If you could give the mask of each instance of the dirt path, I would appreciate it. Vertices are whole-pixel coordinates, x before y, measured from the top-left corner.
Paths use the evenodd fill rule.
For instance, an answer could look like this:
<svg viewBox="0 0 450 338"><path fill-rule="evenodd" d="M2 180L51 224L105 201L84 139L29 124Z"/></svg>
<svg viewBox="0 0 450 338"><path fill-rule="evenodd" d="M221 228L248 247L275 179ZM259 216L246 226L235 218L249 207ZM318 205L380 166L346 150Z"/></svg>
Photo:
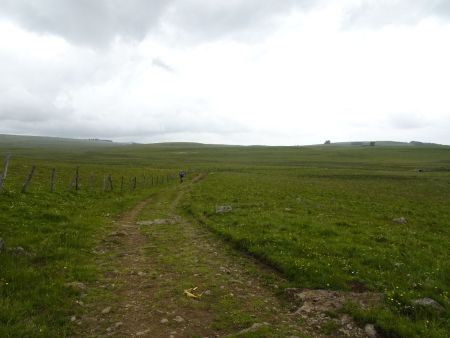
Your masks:
<svg viewBox="0 0 450 338"><path fill-rule="evenodd" d="M300 317L291 315L292 305L286 303L276 294L285 281L275 273L233 249L201 226L189 222L176 215L176 209L186 191L194 186L203 177L198 177L192 181L168 188L153 198L142 202L113 225L110 233L98 249L97 263L104 272L104 278L95 284L89 286L84 306L85 316L76 320L77 336L92 337L112 336L123 337L297 337L313 336L305 331Z"/></svg>

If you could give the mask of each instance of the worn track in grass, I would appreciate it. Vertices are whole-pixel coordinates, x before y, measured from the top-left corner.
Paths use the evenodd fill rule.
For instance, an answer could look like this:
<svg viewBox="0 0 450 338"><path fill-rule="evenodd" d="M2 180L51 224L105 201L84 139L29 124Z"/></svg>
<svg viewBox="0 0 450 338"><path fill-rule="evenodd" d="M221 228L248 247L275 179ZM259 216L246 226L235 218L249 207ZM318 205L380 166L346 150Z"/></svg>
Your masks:
<svg viewBox="0 0 450 338"><path fill-rule="evenodd" d="M97 250L97 263L104 273L103 279L89 286L82 317L76 320L76 336L95 337L109 336L124 337L280 337L321 336L317 333L307 332L298 316L291 316L290 305L276 294L277 288L281 288L285 281L274 272L232 248L200 225L188 221L174 214L187 189L192 189L203 177L199 175L191 181L168 188L152 198L142 202L112 225L110 232ZM136 225L139 219L144 221L165 220L149 225ZM189 296L185 290L189 291L200 298ZM249 332L244 330L253 327Z"/></svg>

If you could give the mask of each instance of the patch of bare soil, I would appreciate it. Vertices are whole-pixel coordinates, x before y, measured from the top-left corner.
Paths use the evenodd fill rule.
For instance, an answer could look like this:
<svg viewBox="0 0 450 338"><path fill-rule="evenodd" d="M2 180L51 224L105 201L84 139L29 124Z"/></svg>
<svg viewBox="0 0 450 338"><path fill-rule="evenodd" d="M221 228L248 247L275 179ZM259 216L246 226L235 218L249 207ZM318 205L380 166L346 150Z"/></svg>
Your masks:
<svg viewBox="0 0 450 338"><path fill-rule="evenodd" d="M146 310L151 299L152 290L154 286L148 278L148 273L152 265L150 257L146 256L143 251L148 239L140 233L134 222L135 218L151 200L147 200L138 204L135 208L123 216L116 224L116 229L107 236L97 250L98 256L97 263L104 271L104 277L94 285L87 286L91 292L97 292L106 296L102 297L101 303L86 304L86 313L79 322L77 336L97 337L108 336L144 336L143 330L147 330L150 323L148 319L149 315Z"/></svg>

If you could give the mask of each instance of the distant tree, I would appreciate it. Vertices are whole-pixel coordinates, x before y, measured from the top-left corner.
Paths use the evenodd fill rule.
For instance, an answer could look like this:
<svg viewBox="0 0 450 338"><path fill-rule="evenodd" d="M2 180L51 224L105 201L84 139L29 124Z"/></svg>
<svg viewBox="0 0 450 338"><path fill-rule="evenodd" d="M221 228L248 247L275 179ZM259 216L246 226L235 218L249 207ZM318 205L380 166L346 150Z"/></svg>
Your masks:
<svg viewBox="0 0 450 338"><path fill-rule="evenodd" d="M330 140L326 140L324 144L331 144L331 141Z"/></svg>
<svg viewBox="0 0 450 338"><path fill-rule="evenodd" d="M371 146L375 146L376 141L375 143L375 141L372 141L368 144Z"/></svg>

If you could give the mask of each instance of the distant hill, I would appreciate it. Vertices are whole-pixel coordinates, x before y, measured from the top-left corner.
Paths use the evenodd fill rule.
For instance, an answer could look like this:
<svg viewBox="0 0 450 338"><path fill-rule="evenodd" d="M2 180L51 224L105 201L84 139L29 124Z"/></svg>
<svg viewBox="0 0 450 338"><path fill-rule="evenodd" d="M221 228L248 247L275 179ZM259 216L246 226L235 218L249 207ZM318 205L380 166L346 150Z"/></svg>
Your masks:
<svg viewBox="0 0 450 338"><path fill-rule="evenodd" d="M92 139L82 139L62 138L58 137L36 136L10 135L0 134L0 145L4 148L17 148L40 147L49 147L56 148L60 147L77 146L87 146L85 147L94 146L115 146L122 145L122 143L116 143L112 141L108 140Z"/></svg>
<svg viewBox="0 0 450 338"><path fill-rule="evenodd" d="M131 142L127 143L117 142L95 138L87 139L81 139L41 136L9 135L5 134L0 134L0 147L5 149L11 149L45 147L55 149L61 149L69 147L83 148L108 147L118 147L130 145L139 146L169 148L196 148L201 147L205 148L230 147L243 147L238 145L212 144L208 144L193 142L168 142L152 143L148 144ZM421 142L417 141L406 142L388 141L352 141L350 142L331 142L328 144L305 145L305 147L370 147L372 142L377 147L435 147L446 146L441 144ZM269 146L259 145L253 145L244 147L248 148L263 148Z"/></svg>
<svg viewBox="0 0 450 338"><path fill-rule="evenodd" d="M58 148L75 147L79 148L90 147L109 147L126 146L128 145L165 148L180 148L213 147L229 147L229 145L213 144L206 144L194 142L171 142L149 143L150 144L131 142L125 143L95 138L85 139L63 138L59 137L37 136L14 135L0 134L0 147L5 148L30 148L41 147Z"/></svg>
<svg viewBox="0 0 450 338"><path fill-rule="evenodd" d="M445 145L434 143L430 143L415 141L408 142L388 141L351 141L349 142L331 142L326 144L322 144L310 145L313 147L360 147L380 146L385 147L410 147L414 146L433 147L445 146Z"/></svg>

